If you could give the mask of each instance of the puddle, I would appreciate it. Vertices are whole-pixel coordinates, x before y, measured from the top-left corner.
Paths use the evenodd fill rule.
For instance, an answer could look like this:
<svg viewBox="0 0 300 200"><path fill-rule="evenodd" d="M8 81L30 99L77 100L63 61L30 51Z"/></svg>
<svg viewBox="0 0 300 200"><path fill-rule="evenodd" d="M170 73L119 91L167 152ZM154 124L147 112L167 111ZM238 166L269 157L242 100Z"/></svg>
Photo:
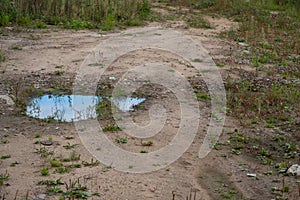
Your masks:
<svg viewBox="0 0 300 200"><path fill-rule="evenodd" d="M104 101L102 97L93 96L73 95L63 95L59 96L55 95L45 95L40 97L34 98L26 108L26 115L36 118L40 119L44 119L53 118L54 120L68 122L84 120L97 118L96 106L100 102ZM122 97L110 98L104 98L110 101L120 110L124 112L133 111L135 106L145 101L145 98Z"/></svg>
<svg viewBox="0 0 300 200"><path fill-rule="evenodd" d="M134 110L134 106L136 106L145 101L147 99L143 98L139 98L125 97L118 97L114 98L111 98L110 101L120 110L124 112L132 111Z"/></svg>

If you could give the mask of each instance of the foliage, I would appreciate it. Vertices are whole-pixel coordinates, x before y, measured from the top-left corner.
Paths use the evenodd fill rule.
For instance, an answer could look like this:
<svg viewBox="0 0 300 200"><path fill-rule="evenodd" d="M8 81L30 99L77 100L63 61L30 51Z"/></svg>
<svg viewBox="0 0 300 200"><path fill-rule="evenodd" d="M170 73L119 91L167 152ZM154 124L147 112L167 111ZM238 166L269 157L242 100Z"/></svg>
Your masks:
<svg viewBox="0 0 300 200"><path fill-rule="evenodd" d="M36 28L46 28L46 24L53 25L57 25L61 23L65 24L65 27L74 29L93 28L101 27L103 29L109 30L118 24L130 24L134 20L140 21L146 19L150 12L150 3L146 0L126 0L122 1L116 0L86 0L82 1L72 0L50 0L46 1L42 0L14 0L10 1L6 0L0 0L0 26L6 26L11 22L21 25L29 26L35 24ZM33 21L37 21L37 23L33 23Z"/></svg>

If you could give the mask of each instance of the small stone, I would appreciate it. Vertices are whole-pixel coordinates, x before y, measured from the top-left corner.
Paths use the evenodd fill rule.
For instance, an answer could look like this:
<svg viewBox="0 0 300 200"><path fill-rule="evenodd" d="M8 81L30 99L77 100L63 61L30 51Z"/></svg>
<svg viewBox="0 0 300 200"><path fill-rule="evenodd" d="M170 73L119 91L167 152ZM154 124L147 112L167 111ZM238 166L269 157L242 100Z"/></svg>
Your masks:
<svg viewBox="0 0 300 200"><path fill-rule="evenodd" d="M241 42L237 44L241 45L239 46L250 46L248 44Z"/></svg>
<svg viewBox="0 0 300 200"><path fill-rule="evenodd" d="M44 141L39 142L43 145L47 146L51 146L53 144L52 141L48 140Z"/></svg>
<svg viewBox="0 0 300 200"><path fill-rule="evenodd" d="M257 175L253 173L247 173L247 176L250 177L256 177Z"/></svg>
<svg viewBox="0 0 300 200"><path fill-rule="evenodd" d="M36 200L44 200L45 199L47 195L45 194L40 194L35 198L33 199Z"/></svg>
<svg viewBox="0 0 300 200"><path fill-rule="evenodd" d="M14 105L14 101L13 100L10 96L6 95L0 95L0 99L2 99L7 102L5 103L10 106Z"/></svg>
<svg viewBox="0 0 300 200"><path fill-rule="evenodd" d="M250 54L250 51L246 50L241 51L245 54Z"/></svg>
<svg viewBox="0 0 300 200"><path fill-rule="evenodd" d="M292 165L287 171L288 174L297 175L295 176L300 176L300 165L296 164Z"/></svg>

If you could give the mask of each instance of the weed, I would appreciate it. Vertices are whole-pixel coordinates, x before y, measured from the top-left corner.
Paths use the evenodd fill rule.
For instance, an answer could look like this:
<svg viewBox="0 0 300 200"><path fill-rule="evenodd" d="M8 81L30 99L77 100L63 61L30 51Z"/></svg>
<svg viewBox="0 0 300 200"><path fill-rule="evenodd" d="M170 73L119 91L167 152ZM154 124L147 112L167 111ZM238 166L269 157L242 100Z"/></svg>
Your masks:
<svg viewBox="0 0 300 200"><path fill-rule="evenodd" d="M46 147L40 147L42 148L37 148L35 152L36 153L40 154L42 158L43 157L45 158L48 157L49 155L53 155L55 153L52 151L50 151L45 148Z"/></svg>
<svg viewBox="0 0 300 200"><path fill-rule="evenodd" d="M210 96L208 94L202 93L196 93L195 96L198 101L200 99L205 100L210 100Z"/></svg>
<svg viewBox="0 0 300 200"><path fill-rule="evenodd" d="M67 140L71 140L74 139L74 136L65 136L66 141Z"/></svg>
<svg viewBox="0 0 300 200"><path fill-rule="evenodd" d="M60 76L64 75L64 71L57 71L56 70L55 75Z"/></svg>
<svg viewBox="0 0 300 200"><path fill-rule="evenodd" d="M65 183L61 182L61 178L54 180L43 180L38 182L38 185L45 185L50 186L65 185L63 184Z"/></svg>
<svg viewBox="0 0 300 200"><path fill-rule="evenodd" d="M145 141L147 142L142 142L142 146L152 146L154 143L151 141Z"/></svg>
<svg viewBox="0 0 300 200"><path fill-rule="evenodd" d="M101 170L102 172L106 172L110 170L111 168L112 170L112 166L110 165L108 166L104 166Z"/></svg>
<svg viewBox="0 0 300 200"><path fill-rule="evenodd" d="M49 195L54 195L59 193L63 193L63 191L60 187L56 186L54 186L46 189L46 193Z"/></svg>
<svg viewBox="0 0 300 200"><path fill-rule="evenodd" d="M47 28L47 25L42 21L37 21L35 25L35 27L39 29L43 29Z"/></svg>
<svg viewBox="0 0 300 200"><path fill-rule="evenodd" d="M14 162L10 164L11 167L15 167L16 165L21 164L17 161Z"/></svg>
<svg viewBox="0 0 300 200"><path fill-rule="evenodd" d="M71 162L71 159L69 158L64 158L63 157L62 162Z"/></svg>
<svg viewBox="0 0 300 200"><path fill-rule="evenodd" d="M72 164L70 165L66 166L69 168L81 168L81 164Z"/></svg>
<svg viewBox="0 0 300 200"><path fill-rule="evenodd" d="M78 154L74 151L72 151L72 153L70 155L70 161L76 161L80 160L80 154Z"/></svg>
<svg viewBox="0 0 300 200"><path fill-rule="evenodd" d="M216 62L216 66L220 67L224 67L226 65L224 63Z"/></svg>
<svg viewBox="0 0 300 200"><path fill-rule="evenodd" d="M117 25L127 24L132 25L139 24L139 21L146 20L151 10L150 3L146 0L130 0L126 1L108 0L94 0L78 1L72 0L68 1L60 0L51 0L47 1L39 0L36 1L14 0L10 2L4 0L4 5L1 5L0 12L0 26L5 26L12 22L24 26L29 26L33 25L37 28L47 28L46 24L55 25L64 24L66 28L76 29L76 30L84 28L93 28L100 27L106 30L110 30Z"/></svg>
<svg viewBox="0 0 300 200"><path fill-rule="evenodd" d="M192 59L192 62L203 62L203 60L199 58L194 58L196 59Z"/></svg>
<svg viewBox="0 0 300 200"><path fill-rule="evenodd" d="M10 19L9 15L6 15L0 14L0 26L7 26L9 23Z"/></svg>
<svg viewBox="0 0 300 200"><path fill-rule="evenodd" d="M7 172L7 170L5 173L1 173L0 176L0 186L4 184L4 182L8 180L10 176Z"/></svg>
<svg viewBox="0 0 300 200"><path fill-rule="evenodd" d="M109 125L105 126L102 130L105 132L110 131L115 132L116 131L120 131L121 129L116 125Z"/></svg>
<svg viewBox="0 0 300 200"><path fill-rule="evenodd" d="M98 118L102 120L104 119L108 119L112 117L112 112L110 107L110 103L108 101L104 100L103 101L98 103L96 108L96 112L98 116Z"/></svg>
<svg viewBox="0 0 300 200"><path fill-rule="evenodd" d="M62 163L59 161L58 161L54 158L50 160L50 163L51 167L58 167L62 166Z"/></svg>
<svg viewBox="0 0 300 200"><path fill-rule="evenodd" d="M140 153L148 153L148 151L146 150L141 150Z"/></svg>
<svg viewBox="0 0 300 200"><path fill-rule="evenodd" d="M283 162L275 164L275 166L274 166L278 171L280 173L285 173L287 171L288 167L290 164L289 162L285 161L283 161Z"/></svg>
<svg viewBox="0 0 300 200"><path fill-rule="evenodd" d="M50 175L49 170L47 167L43 167L40 171L41 175L44 176L49 176Z"/></svg>
<svg viewBox="0 0 300 200"><path fill-rule="evenodd" d="M36 133L34 137L37 138L41 138L42 135L40 133Z"/></svg>
<svg viewBox="0 0 300 200"><path fill-rule="evenodd" d="M23 49L22 46L17 45L10 47L14 50L22 50Z"/></svg>
<svg viewBox="0 0 300 200"><path fill-rule="evenodd" d="M71 149L72 149L78 146L80 144L75 144L71 145L70 143L66 143L68 144L63 146L63 147L68 150Z"/></svg>
<svg viewBox="0 0 300 200"><path fill-rule="evenodd" d="M63 198L67 198L72 199L76 198L77 199L88 199L89 197L89 195L87 191L87 187L80 184L72 184L67 186L66 185L67 189L64 193L63 191Z"/></svg>
<svg viewBox="0 0 300 200"><path fill-rule="evenodd" d="M82 161L82 166L83 164L86 168L88 166L91 167L97 166L101 163L97 160L95 162L92 158L90 163L86 161Z"/></svg>
<svg viewBox="0 0 300 200"><path fill-rule="evenodd" d="M58 173L62 174L65 173L69 173L70 171L70 169L66 167L57 167L59 168L55 169L54 173Z"/></svg>
<svg viewBox="0 0 300 200"><path fill-rule="evenodd" d="M0 50L0 62L1 62L5 61L5 57L1 49Z"/></svg>
<svg viewBox="0 0 300 200"><path fill-rule="evenodd" d="M8 144L9 142L9 140L5 139L1 139L1 143L4 144Z"/></svg>
<svg viewBox="0 0 300 200"><path fill-rule="evenodd" d="M117 142L115 143L122 144L128 143L128 139L125 137L121 138L119 138L115 140Z"/></svg>
<svg viewBox="0 0 300 200"><path fill-rule="evenodd" d="M196 28L202 28L209 29L213 28L209 23L200 16L198 16L196 15L189 19L187 19L187 22L191 27Z"/></svg>
<svg viewBox="0 0 300 200"><path fill-rule="evenodd" d="M11 155L7 154L8 155L4 155L0 157L0 159L7 159L11 158Z"/></svg>

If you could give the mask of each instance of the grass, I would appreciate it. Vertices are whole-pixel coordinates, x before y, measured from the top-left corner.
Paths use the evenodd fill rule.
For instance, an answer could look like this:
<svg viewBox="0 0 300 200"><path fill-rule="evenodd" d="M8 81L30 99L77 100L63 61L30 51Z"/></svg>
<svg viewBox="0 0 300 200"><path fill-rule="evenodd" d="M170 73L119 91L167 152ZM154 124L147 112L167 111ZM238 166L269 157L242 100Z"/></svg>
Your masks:
<svg viewBox="0 0 300 200"><path fill-rule="evenodd" d="M56 25L63 24L67 28L76 29L89 28L100 28L103 30L111 30L116 26L131 25L135 25L139 24L148 17L151 8L150 3L146 0L127 0L123 1L113 0L86 0L82 1L70 0L51 0L47 1L39 0L15 0L11 1L3 0L1 5L0 12L0 26L7 26L11 23L15 23L24 26L32 26L36 28L47 28L47 25Z"/></svg>
<svg viewBox="0 0 300 200"><path fill-rule="evenodd" d="M47 167L43 167L40 171L41 175L44 176L49 176L50 175L49 170Z"/></svg>
<svg viewBox="0 0 300 200"><path fill-rule="evenodd" d="M12 167L18 166L16 165L21 164L17 161L14 162L9 165Z"/></svg>
<svg viewBox="0 0 300 200"><path fill-rule="evenodd" d="M64 185L64 184L61 180L61 178L54 180L43 180L38 182L38 185L42 185L53 186Z"/></svg>
<svg viewBox="0 0 300 200"><path fill-rule="evenodd" d="M0 157L1 160L7 159L11 158L11 155L7 154L8 155L4 155Z"/></svg>
<svg viewBox="0 0 300 200"><path fill-rule="evenodd" d="M146 150L141 150L140 153L144 153L142 154L147 153L149 152Z"/></svg>
<svg viewBox="0 0 300 200"><path fill-rule="evenodd" d="M152 146L154 143L151 141L145 141L147 142L142 142L142 146Z"/></svg>
<svg viewBox="0 0 300 200"><path fill-rule="evenodd" d="M55 169L54 173L64 174L65 173L69 173L70 171L70 169L66 167L57 167L59 168Z"/></svg>
<svg viewBox="0 0 300 200"><path fill-rule="evenodd" d="M16 45L15 45L11 47L13 50L22 50L23 49L22 46Z"/></svg>
<svg viewBox="0 0 300 200"><path fill-rule="evenodd" d="M116 143L120 144L124 144L128 143L128 139L125 137L121 137L123 138L118 138L114 141L116 141Z"/></svg>
<svg viewBox="0 0 300 200"><path fill-rule="evenodd" d="M254 124L260 123L261 124L266 124L266 128L267 127L271 128L278 125L286 123L294 123L293 120L296 117L300 107L300 101L299 103L300 93L299 86L296 84L287 82L283 83L274 83L266 85L265 83L258 84L257 81L248 79L243 79L238 82L232 83L227 82L227 96L228 104L230 109L230 113L240 120L242 124L247 125L246 122L249 122L249 120Z"/></svg>
<svg viewBox="0 0 300 200"><path fill-rule="evenodd" d="M61 167L62 165L62 163L54 158L50 160L50 163L51 167Z"/></svg>
<svg viewBox="0 0 300 200"><path fill-rule="evenodd" d="M0 62L1 62L5 61L5 57L3 52L0 48Z"/></svg>
<svg viewBox="0 0 300 200"><path fill-rule="evenodd" d="M36 153L42 155L40 156L45 158L48 157L49 155L53 155L55 153L52 151L50 151L44 147L39 147L41 148L36 148L35 154Z"/></svg>
<svg viewBox="0 0 300 200"><path fill-rule="evenodd" d="M80 154L78 154L74 151L72 151L72 153L70 155L70 161L76 161L80 160Z"/></svg>
<svg viewBox="0 0 300 200"><path fill-rule="evenodd" d="M71 145L68 141L67 145L64 145L63 147L68 150L71 149L77 148L76 147L80 144L75 144Z"/></svg>
<svg viewBox="0 0 300 200"><path fill-rule="evenodd" d="M201 100L199 99L206 100L210 100L210 96L208 94L202 93L196 93L195 96L197 100Z"/></svg>
<svg viewBox="0 0 300 200"><path fill-rule="evenodd" d="M9 142L9 140L5 139L1 139L1 143L4 144L8 144Z"/></svg>
<svg viewBox="0 0 300 200"><path fill-rule="evenodd" d="M0 185L1 187L4 183L4 182L8 180L10 176L7 172L7 170L5 173L1 173L0 176Z"/></svg>
<svg viewBox="0 0 300 200"><path fill-rule="evenodd" d="M253 0L249 1L229 0L206 0L202 1L188 0L179 0L175 1L167 0L163 2L168 2L173 5L177 5L191 8L189 12L194 12L193 16L187 19L187 23L191 26L202 28L213 28L194 11L200 9L202 14L206 14L212 16L223 16L241 24L237 30L231 30L223 32L220 37L225 38L239 42L247 43L250 48L249 60L251 60L251 64L259 70L264 70L266 64L271 64L274 66L281 66L285 69L278 72L285 77L290 77L299 78L300 76L299 58L300 40L299 30L300 28L300 0L285 0L281 1L277 0ZM278 73L274 67L269 73L275 74ZM220 68L227 63L221 63Z"/></svg>
<svg viewBox="0 0 300 200"><path fill-rule="evenodd" d="M86 167L94 167L99 165L100 163L97 159L95 162L92 158L91 161L92 162L82 161L82 165Z"/></svg>
<svg viewBox="0 0 300 200"><path fill-rule="evenodd" d="M122 130L116 125L108 125L102 128L104 129L101 129L105 132L112 131L113 132Z"/></svg>

